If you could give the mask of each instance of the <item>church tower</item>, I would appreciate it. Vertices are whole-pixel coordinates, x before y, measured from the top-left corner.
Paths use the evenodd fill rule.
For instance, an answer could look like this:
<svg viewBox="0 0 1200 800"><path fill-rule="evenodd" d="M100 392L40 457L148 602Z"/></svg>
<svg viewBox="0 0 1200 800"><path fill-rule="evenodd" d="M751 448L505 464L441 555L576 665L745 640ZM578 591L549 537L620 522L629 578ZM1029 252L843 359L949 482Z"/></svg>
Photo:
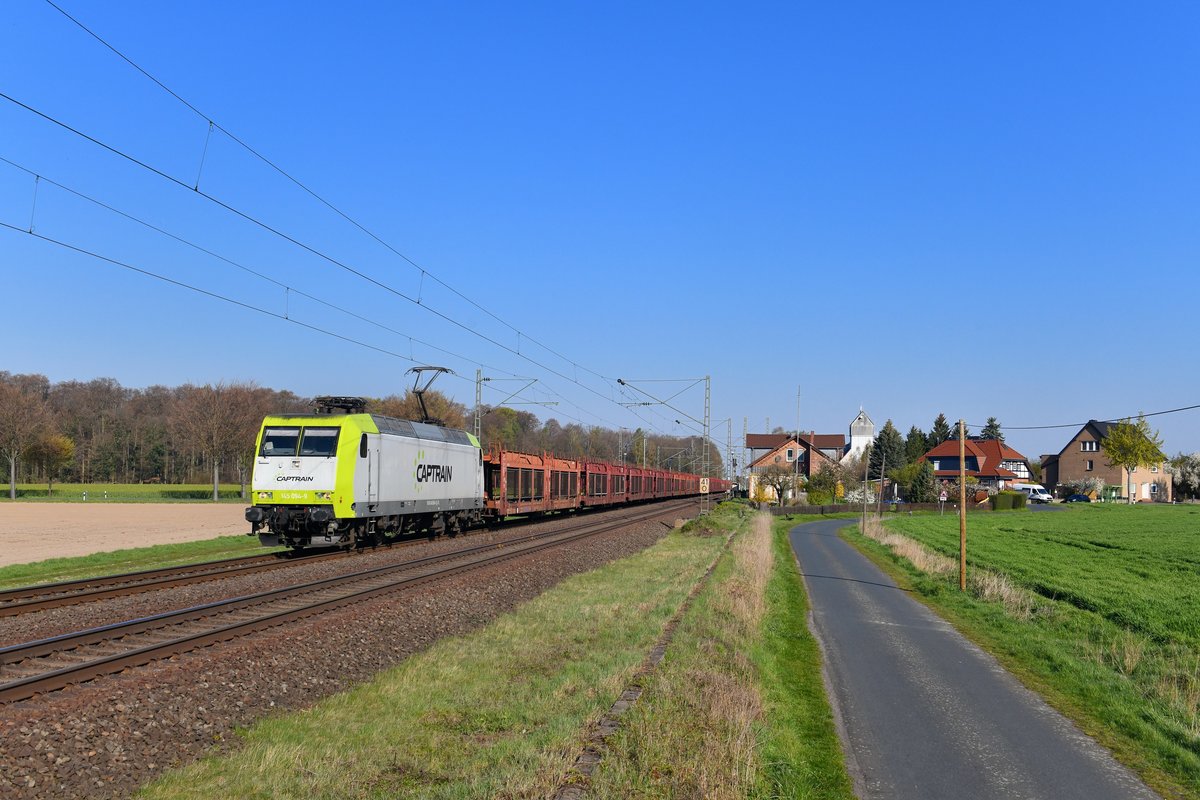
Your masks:
<svg viewBox="0 0 1200 800"><path fill-rule="evenodd" d="M860 406L860 412L850 425L850 442L847 457L853 455L860 455L864 450L875 438L875 424Z"/></svg>

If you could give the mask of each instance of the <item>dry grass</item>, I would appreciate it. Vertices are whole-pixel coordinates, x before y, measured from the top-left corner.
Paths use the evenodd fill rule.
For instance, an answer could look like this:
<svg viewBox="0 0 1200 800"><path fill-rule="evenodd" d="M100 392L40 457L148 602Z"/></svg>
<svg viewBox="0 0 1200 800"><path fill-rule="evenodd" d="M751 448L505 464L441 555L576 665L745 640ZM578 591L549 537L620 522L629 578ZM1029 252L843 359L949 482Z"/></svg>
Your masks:
<svg viewBox="0 0 1200 800"><path fill-rule="evenodd" d="M898 556L907 560L922 572L936 576L946 576L958 574L959 563L906 536L887 529L879 518L867 517L865 535L887 547ZM1008 614L1016 619L1027 620L1036 612L1038 605L1033 594L1013 584L1006 575L974 568L968 572L967 581L968 590L975 596L986 601L1000 603Z"/></svg>
<svg viewBox="0 0 1200 800"><path fill-rule="evenodd" d="M1110 661L1116 669L1126 676L1132 675L1142 660L1148 644L1146 639L1128 630L1123 630L1109 643L1109 651Z"/></svg>
<svg viewBox="0 0 1200 800"><path fill-rule="evenodd" d="M774 563L770 519L764 515L753 519L748 532L734 540L728 560L713 575L713 585L698 596L696 605L681 624L665 660L647 681L644 694L622 723L622 730L609 742L610 750L592 780L590 798L668 797L737 800L754 795L761 773L757 728L763 722L763 704L757 685L757 672L747 653L758 636L767 610L765 596Z"/></svg>
<svg viewBox="0 0 1200 800"><path fill-rule="evenodd" d="M1156 687L1156 694L1174 708L1181 716L1190 735L1200 741L1200 655L1192 655L1190 658L1176 662L1168 673L1161 677Z"/></svg>

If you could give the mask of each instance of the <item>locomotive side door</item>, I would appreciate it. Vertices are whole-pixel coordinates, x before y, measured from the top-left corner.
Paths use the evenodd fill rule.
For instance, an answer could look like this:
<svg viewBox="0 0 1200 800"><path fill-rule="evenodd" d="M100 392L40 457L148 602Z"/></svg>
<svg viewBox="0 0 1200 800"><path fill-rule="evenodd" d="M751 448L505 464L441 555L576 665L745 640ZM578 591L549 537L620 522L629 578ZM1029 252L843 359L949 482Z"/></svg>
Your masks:
<svg viewBox="0 0 1200 800"><path fill-rule="evenodd" d="M378 502L379 488L380 454L380 437L363 434L362 445L366 459L367 481L367 500L368 506L373 506Z"/></svg>

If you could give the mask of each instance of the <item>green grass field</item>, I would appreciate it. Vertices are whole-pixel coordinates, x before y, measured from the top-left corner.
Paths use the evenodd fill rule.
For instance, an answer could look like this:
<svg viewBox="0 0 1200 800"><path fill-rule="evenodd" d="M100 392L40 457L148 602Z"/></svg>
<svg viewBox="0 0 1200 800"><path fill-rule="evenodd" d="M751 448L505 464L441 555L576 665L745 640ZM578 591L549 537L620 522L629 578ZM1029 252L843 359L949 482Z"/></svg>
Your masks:
<svg viewBox="0 0 1200 800"><path fill-rule="evenodd" d="M936 577L920 571L876 541L851 533L852 541L1003 662L1169 797L1200 798L1200 509L1190 506L1122 506L1116 505L1056 512L969 516L968 521L968 571L1001 574L1030 598L1023 614L957 589L957 572ZM913 516L887 519L887 527L957 561L959 536L957 516Z"/></svg>
<svg viewBox="0 0 1200 800"><path fill-rule="evenodd" d="M90 484L54 483L52 494L46 484L17 484L16 488L18 496L16 502L84 502L86 493L86 502L183 502L212 501L212 484ZM219 491L221 502L239 503L244 502L241 498L241 487L237 484L220 484ZM0 487L0 502L10 502L8 483Z"/></svg>
<svg viewBox="0 0 1200 800"><path fill-rule="evenodd" d="M0 567L0 590L38 584L74 580L104 575L124 573L281 551L286 548L264 548L259 544L257 537L235 536L223 536L201 541L124 549L81 557L59 558L38 562Z"/></svg>

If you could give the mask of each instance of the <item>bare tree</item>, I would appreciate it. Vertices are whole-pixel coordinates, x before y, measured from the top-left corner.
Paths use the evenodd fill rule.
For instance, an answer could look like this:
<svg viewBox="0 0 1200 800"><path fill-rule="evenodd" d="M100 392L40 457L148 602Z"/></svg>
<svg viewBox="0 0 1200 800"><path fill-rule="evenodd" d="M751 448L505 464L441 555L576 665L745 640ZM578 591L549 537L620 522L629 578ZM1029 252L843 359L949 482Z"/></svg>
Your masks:
<svg viewBox="0 0 1200 800"><path fill-rule="evenodd" d="M790 465L772 464L759 473L758 477L759 483L774 490L778 499L778 505L783 506L786 497L800 484L797 476Z"/></svg>
<svg viewBox="0 0 1200 800"><path fill-rule="evenodd" d="M468 426L466 406L451 399L442 393L435 390L427 390L424 396L425 402L430 415L442 421L447 428L464 429ZM422 417L420 404L416 395L411 389L402 396L393 395L377 400L373 399L368 401L368 410L386 416L419 421Z"/></svg>
<svg viewBox="0 0 1200 800"><path fill-rule="evenodd" d="M172 421L172 427L181 440L193 448L212 463L213 501L219 500L220 465L224 459L236 460L239 452L252 450L255 433L262 420L268 394L260 391L253 383L236 383L229 385L219 384L199 387L188 385L180 389Z"/></svg>
<svg viewBox="0 0 1200 800"><path fill-rule="evenodd" d="M49 416L44 399L41 395L24 391L17 385L9 383L0 383L0 454L7 458L9 465L9 489L10 499L16 499L16 467L21 455L34 445L43 435L49 424Z"/></svg>

